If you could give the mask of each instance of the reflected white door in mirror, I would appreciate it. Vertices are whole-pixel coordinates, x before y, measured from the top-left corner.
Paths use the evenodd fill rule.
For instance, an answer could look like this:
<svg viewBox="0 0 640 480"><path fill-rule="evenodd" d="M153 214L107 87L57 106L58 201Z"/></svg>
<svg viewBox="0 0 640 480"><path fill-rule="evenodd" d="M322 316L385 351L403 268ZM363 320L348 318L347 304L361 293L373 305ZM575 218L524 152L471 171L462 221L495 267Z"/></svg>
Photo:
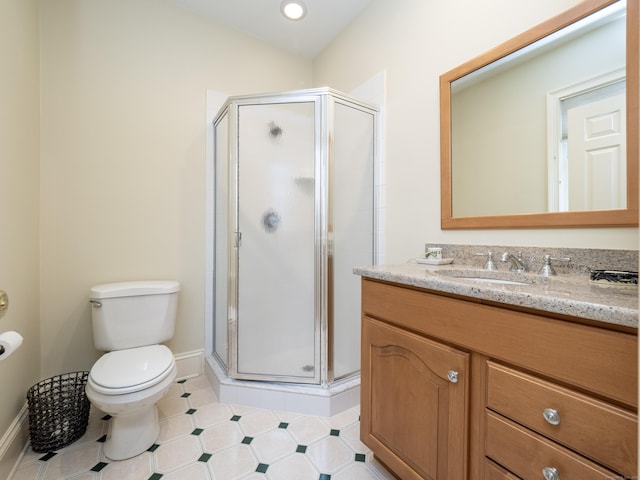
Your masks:
<svg viewBox="0 0 640 480"><path fill-rule="evenodd" d="M591 210L624 209L627 201L626 180L626 96L625 68L621 68L611 72L547 94L548 158L548 211L553 212Z"/></svg>

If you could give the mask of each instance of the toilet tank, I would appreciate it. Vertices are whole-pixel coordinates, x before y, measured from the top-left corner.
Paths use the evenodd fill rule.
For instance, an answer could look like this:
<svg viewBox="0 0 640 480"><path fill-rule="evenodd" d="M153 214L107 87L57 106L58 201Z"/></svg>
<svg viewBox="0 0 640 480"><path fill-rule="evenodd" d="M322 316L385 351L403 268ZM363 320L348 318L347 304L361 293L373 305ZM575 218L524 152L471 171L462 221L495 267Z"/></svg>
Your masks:
<svg viewBox="0 0 640 480"><path fill-rule="evenodd" d="M169 340L174 335L178 295L181 285L176 281L132 281L97 285L90 290L94 345L100 351L110 351L156 344Z"/></svg>

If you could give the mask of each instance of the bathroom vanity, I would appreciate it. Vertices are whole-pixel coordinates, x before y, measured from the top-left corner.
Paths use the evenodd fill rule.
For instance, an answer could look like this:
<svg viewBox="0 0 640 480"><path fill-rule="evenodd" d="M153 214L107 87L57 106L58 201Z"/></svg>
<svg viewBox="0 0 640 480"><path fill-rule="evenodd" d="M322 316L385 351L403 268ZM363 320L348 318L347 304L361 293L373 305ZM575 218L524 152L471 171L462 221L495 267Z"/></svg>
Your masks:
<svg viewBox="0 0 640 480"><path fill-rule="evenodd" d="M478 250L441 253L456 260L453 266L427 267L414 263L354 270L362 278L361 440L401 480L637 479L637 451L638 371L637 358L638 294L637 286L590 284L589 269L638 270L637 251L581 251L529 249L525 256L503 251L504 258L530 273L514 275L506 264L495 271L489 246L485 271L475 260ZM627 174L608 192L622 200L597 207L587 200L601 187L572 180L559 182L564 145L552 136L534 138L532 126L537 120L541 132L553 132L564 119L553 111L560 101L552 100L558 73L573 73L574 68L537 70L541 55L527 65L522 54L542 38L545 44L565 27L575 28L609 13L626 32L618 63L626 65L626 132L637 132L638 78L638 2L587 0L440 76L441 229L532 228L638 226L638 135L626 135L626 157L616 159ZM520 140L512 133L509 140L524 150L505 148L496 153L496 122L487 122L488 111L508 124L522 127ZM573 265L556 277L546 277L534 272L550 273L551 265L539 261L543 258L567 261ZM596 72L582 73L580 79L559 81L566 90L590 77L596 89L604 87ZM519 99L538 98L535 107L506 99L508 89ZM504 182L506 168L527 182ZM567 59L583 58L596 66L590 54L576 55L574 50ZM539 173L540 184L523 194L523 183L530 187ZM513 70L505 68L513 52L518 52ZM575 164L569 169L579 177L583 169ZM569 151L565 159L582 157ZM607 49L607 60L613 60L612 49ZM540 82L530 82L533 71ZM539 92L526 90L533 83ZM516 198L530 205L515 205ZM518 85L516 77L527 80Z"/></svg>
<svg viewBox="0 0 640 480"><path fill-rule="evenodd" d="M510 272L486 272L458 267L431 267L412 263L395 266L379 266L354 270L362 277L361 440L373 451L377 459L402 480L443 479L500 480L526 478L553 480L576 478L583 480L636 477L637 473L637 363L637 287L603 288L590 284L587 274L543 278L534 274L520 275L517 283L500 283Z"/></svg>

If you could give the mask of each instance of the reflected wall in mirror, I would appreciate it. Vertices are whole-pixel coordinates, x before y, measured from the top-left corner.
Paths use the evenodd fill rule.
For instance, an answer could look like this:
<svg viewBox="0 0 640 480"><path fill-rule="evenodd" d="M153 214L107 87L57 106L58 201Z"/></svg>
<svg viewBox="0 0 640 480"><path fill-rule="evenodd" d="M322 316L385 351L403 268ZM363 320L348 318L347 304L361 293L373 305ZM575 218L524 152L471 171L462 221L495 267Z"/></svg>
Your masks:
<svg viewBox="0 0 640 480"><path fill-rule="evenodd" d="M442 228L508 228L531 227L627 226L638 225L638 1L589 0L441 76L441 122Z"/></svg>

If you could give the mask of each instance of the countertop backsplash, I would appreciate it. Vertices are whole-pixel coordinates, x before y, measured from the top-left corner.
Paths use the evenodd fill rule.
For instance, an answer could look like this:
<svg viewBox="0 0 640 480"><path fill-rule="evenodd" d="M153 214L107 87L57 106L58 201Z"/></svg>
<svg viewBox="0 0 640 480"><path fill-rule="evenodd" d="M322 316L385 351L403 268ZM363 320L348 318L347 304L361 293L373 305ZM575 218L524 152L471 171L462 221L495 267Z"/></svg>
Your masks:
<svg viewBox="0 0 640 480"><path fill-rule="evenodd" d="M442 247L442 258L452 258L455 264L475 266L481 269L486 261L486 256L480 256L476 254L485 254L489 251L493 252L493 259L499 270L509 270L510 265L499 261L503 252L510 252L517 256L517 252L521 252L528 272L535 273L539 272L544 263L544 255L550 255L554 258L570 258L570 262L557 261L552 263L553 267L559 275L563 273L570 274L584 273L588 274L590 270L617 270L638 272L639 255L637 250L593 249L541 247L521 246L480 245L467 245L427 243L425 247L425 252L428 247Z"/></svg>

